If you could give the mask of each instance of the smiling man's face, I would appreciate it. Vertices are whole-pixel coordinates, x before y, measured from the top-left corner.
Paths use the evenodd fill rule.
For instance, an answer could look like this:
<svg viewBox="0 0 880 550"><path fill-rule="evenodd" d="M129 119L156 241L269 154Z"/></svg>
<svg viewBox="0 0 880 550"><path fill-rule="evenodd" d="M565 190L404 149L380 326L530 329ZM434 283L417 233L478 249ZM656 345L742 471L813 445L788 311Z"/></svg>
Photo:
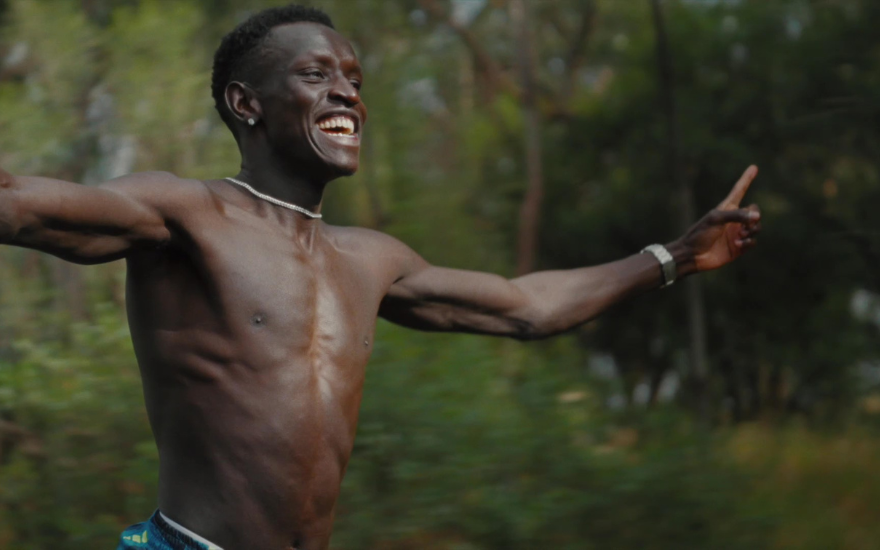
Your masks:
<svg viewBox="0 0 880 550"><path fill-rule="evenodd" d="M351 44L336 31L320 24L301 22L275 27L265 42L276 67L275 73L268 76L259 93L266 130L270 144L278 154L284 155L301 164L303 169L329 179L354 173L358 169L361 133L366 117L366 108L360 98L362 75L361 68Z"/></svg>

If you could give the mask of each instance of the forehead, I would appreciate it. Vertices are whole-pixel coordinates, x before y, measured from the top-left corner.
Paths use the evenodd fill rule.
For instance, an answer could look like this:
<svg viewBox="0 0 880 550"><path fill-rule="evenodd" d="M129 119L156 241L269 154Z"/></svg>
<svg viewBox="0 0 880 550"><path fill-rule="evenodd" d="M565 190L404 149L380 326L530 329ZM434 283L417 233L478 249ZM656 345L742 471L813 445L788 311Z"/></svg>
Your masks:
<svg viewBox="0 0 880 550"><path fill-rule="evenodd" d="M290 61L302 57L312 57L327 56L335 58L342 62L352 62L357 63L357 58L353 48L349 41L336 31L324 25L310 22L299 22L277 26L272 29L265 44Z"/></svg>

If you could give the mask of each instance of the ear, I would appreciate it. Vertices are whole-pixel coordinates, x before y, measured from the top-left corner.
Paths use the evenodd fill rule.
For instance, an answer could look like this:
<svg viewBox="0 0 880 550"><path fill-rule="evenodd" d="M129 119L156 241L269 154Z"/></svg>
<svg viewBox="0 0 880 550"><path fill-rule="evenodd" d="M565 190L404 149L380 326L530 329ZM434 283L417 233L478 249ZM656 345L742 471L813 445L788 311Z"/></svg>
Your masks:
<svg viewBox="0 0 880 550"><path fill-rule="evenodd" d="M225 94L226 104L233 116L246 125L251 118L258 122L262 116L262 111L260 103L256 93L248 84L236 81L232 81L226 87Z"/></svg>

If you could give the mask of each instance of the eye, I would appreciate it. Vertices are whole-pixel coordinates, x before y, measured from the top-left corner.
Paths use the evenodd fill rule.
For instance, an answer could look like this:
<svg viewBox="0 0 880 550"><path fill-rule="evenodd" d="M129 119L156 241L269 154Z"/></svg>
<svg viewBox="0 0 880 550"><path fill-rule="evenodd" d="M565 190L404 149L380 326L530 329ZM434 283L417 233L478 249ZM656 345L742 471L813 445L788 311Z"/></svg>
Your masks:
<svg viewBox="0 0 880 550"><path fill-rule="evenodd" d="M323 78L323 72L317 69L308 69L301 72L300 74L304 76L309 78L318 79Z"/></svg>
<svg viewBox="0 0 880 550"><path fill-rule="evenodd" d="M351 83L354 88L359 91L360 91L362 87L362 83L361 82L356 80L352 80Z"/></svg>

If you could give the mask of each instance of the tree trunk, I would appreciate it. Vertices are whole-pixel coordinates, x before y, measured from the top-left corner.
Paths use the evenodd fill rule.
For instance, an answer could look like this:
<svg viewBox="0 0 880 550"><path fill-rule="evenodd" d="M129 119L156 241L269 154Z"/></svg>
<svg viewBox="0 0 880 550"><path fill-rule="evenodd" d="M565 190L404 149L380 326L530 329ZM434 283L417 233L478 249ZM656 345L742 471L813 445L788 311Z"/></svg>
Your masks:
<svg viewBox="0 0 880 550"><path fill-rule="evenodd" d="M541 122L537 102L535 75L533 42L529 26L529 8L527 0L512 0L510 4L511 21L514 26L514 34L517 38L517 61L520 69L522 88L522 108L524 121L527 182L526 192L520 209L517 251L517 275L523 275L534 270L536 261L541 213L544 191L541 140Z"/></svg>
<svg viewBox="0 0 880 550"><path fill-rule="evenodd" d="M657 56L663 109L666 120L667 162L668 176L672 187L678 192L680 208L680 228L683 232L692 224L695 218L693 191L689 182L682 176L677 109L674 88L675 84L672 60L669 48L660 0L650 0L657 41ZM700 416L707 421L710 415L709 406L706 318L702 289L699 278L692 277L685 281L690 345L690 362L697 393L696 399Z"/></svg>

